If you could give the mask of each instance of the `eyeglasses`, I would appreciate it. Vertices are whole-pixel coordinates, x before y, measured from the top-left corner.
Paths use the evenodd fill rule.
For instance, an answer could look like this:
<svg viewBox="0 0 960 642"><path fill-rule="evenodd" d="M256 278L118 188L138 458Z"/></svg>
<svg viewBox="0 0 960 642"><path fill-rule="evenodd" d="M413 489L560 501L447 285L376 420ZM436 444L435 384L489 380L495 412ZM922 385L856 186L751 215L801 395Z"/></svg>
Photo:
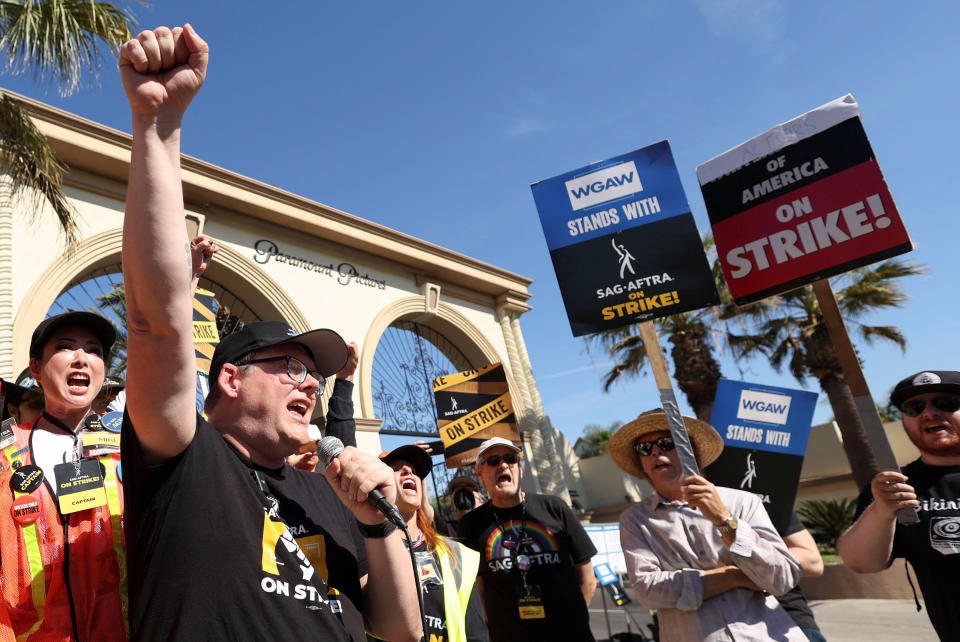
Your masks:
<svg viewBox="0 0 960 642"><path fill-rule="evenodd" d="M518 453L508 453L501 455L491 455L482 459L488 466L495 467L500 464L501 460L510 465L516 464L518 461Z"/></svg>
<svg viewBox="0 0 960 642"><path fill-rule="evenodd" d="M299 385L305 381L308 374L312 376L318 383L318 387L314 392L314 396L320 396L324 390L325 384L325 378L318 372L313 370L309 370L305 364L297 358L290 355L280 355L282 356L267 357L245 361L235 365L249 365L253 364L284 360L286 363L286 372L289 378Z"/></svg>
<svg viewBox="0 0 960 642"><path fill-rule="evenodd" d="M666 435L653 440L645 441L637 441L634 445L634 449L637 454L641 456L649 456L653 451L654 445L662 452L668 452L674 449L675 445L672 436Z"/></svg>
<svg viewBox="0 0 960 642"><path fill-rule="evenodd" d="M930 404L936 410L947 413L953 413L960 409L960 396L952 395L944 395L935 397L929 400ZM916 417L923 413L927 406L927 399L916 398L910 399L902 403L901 410L905 416Z"/></svg>

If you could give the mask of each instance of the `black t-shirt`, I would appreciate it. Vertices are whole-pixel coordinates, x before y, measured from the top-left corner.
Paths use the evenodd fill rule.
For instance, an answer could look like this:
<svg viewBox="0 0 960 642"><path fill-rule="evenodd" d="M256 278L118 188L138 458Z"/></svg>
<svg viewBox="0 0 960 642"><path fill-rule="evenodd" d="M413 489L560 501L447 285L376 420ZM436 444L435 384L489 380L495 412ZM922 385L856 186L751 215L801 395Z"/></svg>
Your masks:
<svg viewBox="0 0 960 642"><path fill-rule="evenodd" d="M536 640L593 640L589 625L589 615L583 598L575 565L589 561L596 552L596 548L568 506L558 497L527 493L523 504L507 509L495 509L490 501L461 517L458 531L464 544L480 552L481 556L479 575L482 579L482 588L491 639L498 642L510 640L529 642ZM520 554L527 555L530 565L526 573L526 584L536 586L542 595L545 617L541 619L521 619L517 608L522 585L521 574L514 561Z"/></svg>
<svg viewBox="0 0 960 642"><path fill-rule="evenodd" d="M931 622L942 640L960 639L960 609L956 607L955 585L960 573L960 500L960 466L931 466L918 459L904 467L902 471L915 491L920 502L918 513L920 524L904 526L898 523L895 532L891 559L902 557L908 560L915 571ZM872 501L872 492L869 484L861 493L858 503L857 518Z"/></svg>
<svg viewBox="0 0 960 642"><path fill-rule="evenodd" d="M417 558L424 603L424 609L427 631L425 638L431 642L447 642L446 619L441 570L439 559L437 554L428 555L426 541L422 541L413 546L413 552L421 554ZM465 631L468 642L488 642L489 638L478 593L474 583L465 615ZM449 546L454 546L454 542L448 542ZM423 556L429 555L429 561Z"/></svg>
<svg viewBox="0 0 960 642"><path fill-rule="evenodd" d="M820 630L806 598L799 585L776 598L800 629L807 629ZM805 527L795 511L791 511L790 519L786 529L778 533L783 537L802 531Z"/></svg>
<svg viewBox="0 0 960 642"><path fill-rule="evenodd" d="M125 526L129 565L130 623L133 640L290 640L302 638L364 641L360 577L366 574L366 550L352 514L342 505L323 476L284 466L276 470L258 466L232 448L213 427L199 417L195 438L182 454L157 467L146 466L129 417L124 415L122 461L126 505ZM271 519L264 508L273 507Z"/></svg>

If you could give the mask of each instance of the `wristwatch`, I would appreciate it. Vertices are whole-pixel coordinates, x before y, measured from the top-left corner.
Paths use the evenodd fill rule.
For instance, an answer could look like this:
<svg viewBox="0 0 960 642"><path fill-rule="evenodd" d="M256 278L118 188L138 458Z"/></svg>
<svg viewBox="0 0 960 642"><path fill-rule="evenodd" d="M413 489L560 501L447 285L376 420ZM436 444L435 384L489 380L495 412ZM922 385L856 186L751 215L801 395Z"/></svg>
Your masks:
<svg viewBox="0 0 960 642"><path fill-rule="evenodd" d="M731 515L723 521L723 523L716 528L722 533L735 533L737 529L738 525L738 521L735 517Z"/></svg>

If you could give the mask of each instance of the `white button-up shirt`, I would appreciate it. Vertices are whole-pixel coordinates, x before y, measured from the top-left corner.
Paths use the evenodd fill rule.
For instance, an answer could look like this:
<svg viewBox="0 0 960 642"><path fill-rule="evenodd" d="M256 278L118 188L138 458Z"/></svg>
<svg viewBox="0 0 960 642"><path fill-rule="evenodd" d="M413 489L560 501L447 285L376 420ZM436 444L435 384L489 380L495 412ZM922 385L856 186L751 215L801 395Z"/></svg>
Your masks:
<svg viewBox="0 0 960 642"><path fill-rule="evenodd" d="M735 539L728 548L717 527L699 511L682 502L668 502L657 493L624 511L620 520L621 542L631 581L642 605L658 612L661 642L702 640L711 642L777 640L805 642L806 637L774 597L794 587L799 581L801 568L777 533L759 499L751 493L717 486L718 496L738 521ZM704 570L735 565L764 592L737 588L704 600Z"/></svg>

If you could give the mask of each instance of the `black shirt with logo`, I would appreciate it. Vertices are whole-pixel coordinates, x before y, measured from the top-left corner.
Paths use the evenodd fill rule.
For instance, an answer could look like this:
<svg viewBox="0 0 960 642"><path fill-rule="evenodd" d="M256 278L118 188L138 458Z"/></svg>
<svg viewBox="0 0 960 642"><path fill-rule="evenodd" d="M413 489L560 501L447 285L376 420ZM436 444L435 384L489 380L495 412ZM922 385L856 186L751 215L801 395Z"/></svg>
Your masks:
<svg viewBox="0 0 960 642"><path fill-rule="evenodd" d="M596 548L569 507L559 497L527 493L522 504L508 509L497 509L489 501L462 517L459 524L459 533L464 544L481 553L479 576L482 580L482 588L491 640L529 642L536 640L567 640L592 641L587 608L580 587L580 581L575 565L587 562L596 554ZM526 581L541 596L544 618L521 619L518 609L523 585L521 572L515 560L525 554Z"/></svg>
<svg viewBox="0 0 960 642"><path fill-rule="evenodd" d="M364 640L360 578L368 572L365 548L352 514L343 506L322 475L301 471L285 465L277 470L258 466L232 448L213 427L199 417L195 437L183 453L158 467L146 466L129 417L124 415L122 450L122 474L125 487L125 527L129 566L130 625L133 640L203 639L292 640L297 639Z"/></svg>
<svg viewBox="0 0 960 642"><path fill-rule="evenodd" d="M931 466L918 459L904 467L901 472L908 477L907 483L915 489L920 505L918 512L919 524L905 526L898 523L895 532L891 559L902 557L908 560L915 571L931 623L942 640L960 640L960 611L957 607L955 587L960 573L960 466ZM872 491L868 484L858 498L857 518L872 501Z"/></svg>

